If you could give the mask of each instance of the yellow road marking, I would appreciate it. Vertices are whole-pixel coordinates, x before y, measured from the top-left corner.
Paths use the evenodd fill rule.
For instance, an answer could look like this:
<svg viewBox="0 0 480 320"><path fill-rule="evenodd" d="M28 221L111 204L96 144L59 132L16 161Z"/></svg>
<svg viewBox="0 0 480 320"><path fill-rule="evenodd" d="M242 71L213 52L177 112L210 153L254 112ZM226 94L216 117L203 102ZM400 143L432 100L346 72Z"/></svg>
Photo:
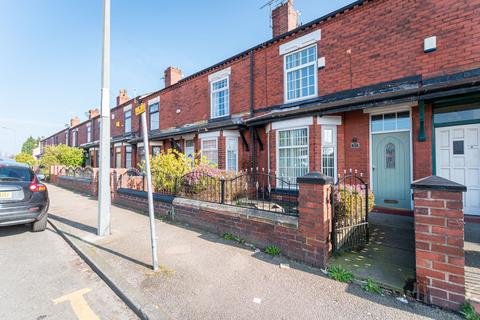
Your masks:
<svg viewBox="0 0 480 320"><path fill-rule="evenodd" d="M91 309L88 304L83 295L91 291L88 287L69 294L63 296L52 301L56 304L64 302L69 301L72 308L75 314L79 320L100 320L97 316Z"/></svg>

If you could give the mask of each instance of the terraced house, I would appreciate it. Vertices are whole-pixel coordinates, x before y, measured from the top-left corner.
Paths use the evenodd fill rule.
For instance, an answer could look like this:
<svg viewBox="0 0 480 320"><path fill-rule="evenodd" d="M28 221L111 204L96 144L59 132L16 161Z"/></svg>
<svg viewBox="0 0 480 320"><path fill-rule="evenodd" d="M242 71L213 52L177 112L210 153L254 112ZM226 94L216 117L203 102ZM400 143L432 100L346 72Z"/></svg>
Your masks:
<svg viewBox="0 0 480 320"><path fill-rule="evenodd" d="M465 215L480 216L480 0L428 0L424 1L382 0L359 1L303 25L299 25L297 12L293 7L293 1L287 0L272 11L273 34L271 39L185 78L179 68L170 67L165 70L165 87L155 92L132 98L122 89L111 115L111 140L112 167L136 167L144 156L140 120L132 110L140 103L147 104L151 153L155 154L173 148L188 154L200 152L219 168L234 171L254 167L263 168L293 180L314 170L333 177L344 170L352 168L363 173L375 193L377 207L408 212L412 210L411 181L434 174L466 185L468 190L465 194ZM43 140L42 146L65 143L84 148L88 158L87 165L98 166L99 117L97 111L91 110L87 121L72 120L69 127Z"/></svg>

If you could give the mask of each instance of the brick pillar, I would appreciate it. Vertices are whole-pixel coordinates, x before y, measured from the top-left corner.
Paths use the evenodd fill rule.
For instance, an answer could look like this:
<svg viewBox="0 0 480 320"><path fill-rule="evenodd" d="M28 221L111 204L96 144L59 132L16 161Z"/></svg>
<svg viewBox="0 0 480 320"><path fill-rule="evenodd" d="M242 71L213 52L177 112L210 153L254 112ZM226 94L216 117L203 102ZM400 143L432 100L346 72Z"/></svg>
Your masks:
<svg viewBox="0 0 480 320"><path fill-rule="evenodd" d="M299 185L299 210L298 231L303 238L302 253L304 261L318 267L326 267L331 249L330 235L331 233L331 207L329 199L331 185L333 182L332 178L316 172L312 172L303 177L297 178Z"/></svg>
<svg viewBox="0 0 480 320"><path fill-rule="evenodd" d="M416 244L416 265L417 287L418 293L425 302L452 309L457 310L465 299L465 288L464 267L465 263L464 248L464 222L462 192L466 191L466 187L451 181L435 176L431 176L414 182L412 186L414 193L415 240Z"/></svg>

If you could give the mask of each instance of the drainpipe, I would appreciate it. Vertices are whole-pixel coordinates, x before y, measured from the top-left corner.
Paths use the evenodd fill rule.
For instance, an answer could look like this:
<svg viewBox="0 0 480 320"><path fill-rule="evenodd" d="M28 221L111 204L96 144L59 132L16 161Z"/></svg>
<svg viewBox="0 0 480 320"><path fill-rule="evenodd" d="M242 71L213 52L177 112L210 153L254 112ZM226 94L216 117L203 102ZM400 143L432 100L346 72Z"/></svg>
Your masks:
<svg viewBox="0 0 480 320"><path fill-rule="evenodd" d="M254 111L254 76L253 72L254 68L254 63L253 50L250 50L250 118L253 117ZM251 168L255 168L256 147L255 145L254 128L252 127L251 126L249 131L251 136Z"/></svg>
<svg viewBox="0 0 480 320"><path fill-rule="evenodd" d="M417 139L419 142L423 142L426 141L425 130L425 124L424 126L425 118L425 111L424 100L420 100L419 109L419 131Z"/></svg>

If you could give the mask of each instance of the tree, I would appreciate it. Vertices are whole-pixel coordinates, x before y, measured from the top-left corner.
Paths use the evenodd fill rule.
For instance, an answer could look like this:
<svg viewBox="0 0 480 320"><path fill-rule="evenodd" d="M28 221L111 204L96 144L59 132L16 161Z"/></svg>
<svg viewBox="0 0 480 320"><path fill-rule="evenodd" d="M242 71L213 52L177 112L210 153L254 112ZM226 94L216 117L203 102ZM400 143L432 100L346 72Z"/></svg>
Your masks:
<svg viewBox="0 0 480 320"><path fill-rule="evenodd" d="M78 167L84 164L84 152L81 148L70 147L62 144L57 146L47 146L40 160L40 167L43 168L42 173L48 174L51 166L60 165L72 167Z"/></svg>
<svg viewBox="0 0 480 320"><path fill-rule="evenodd" d="M21 163L25 163L29 165L31 167L37 164L37 162L31 153L27 153L23 152L18 154L15 156L15 161Z"/></svg>
<svg viewBox="0 0 480 320"><path fill-rule="evenodd" d="M36 138L36 139L31 136L29 137L28 137L26 141L23 143L21 151L24 153L33 154L33 149L34 149L38 146L40 139L41 138Z"/></svg>

